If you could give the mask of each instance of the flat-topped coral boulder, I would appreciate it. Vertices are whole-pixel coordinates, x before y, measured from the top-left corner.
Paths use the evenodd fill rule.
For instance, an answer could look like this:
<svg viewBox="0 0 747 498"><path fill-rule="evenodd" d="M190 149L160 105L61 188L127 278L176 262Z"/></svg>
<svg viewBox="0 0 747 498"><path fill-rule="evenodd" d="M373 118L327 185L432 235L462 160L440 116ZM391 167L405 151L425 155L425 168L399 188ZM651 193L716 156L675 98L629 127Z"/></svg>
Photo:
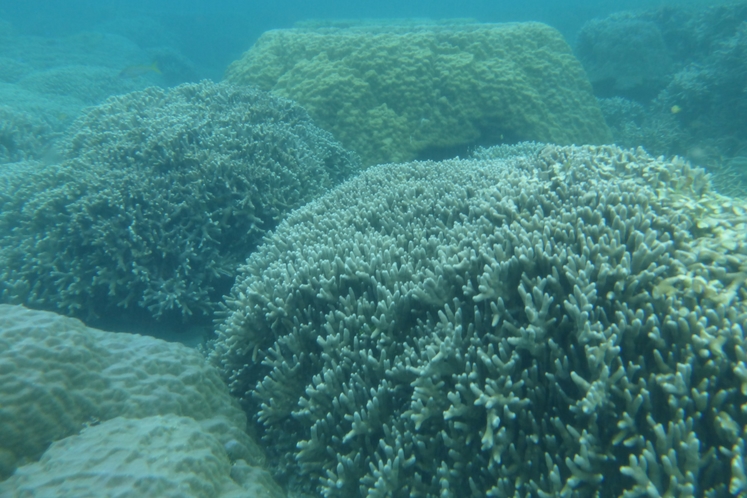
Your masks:
<svg viewBox="0 0 747 498"><path fill-rule="evenodd" d="M584 72L559 32L541 23L511 24L398 25L337 28L275 30L263 34L254 46L228 68L226 77L230 82L252 84L298 102L307 109L316 123L331 132L345 146L359 153L365 164L406 161L419 157L434 157L455 155L474 145L534 140L563 144L600 143L610 140L609 133Z"/></svg>

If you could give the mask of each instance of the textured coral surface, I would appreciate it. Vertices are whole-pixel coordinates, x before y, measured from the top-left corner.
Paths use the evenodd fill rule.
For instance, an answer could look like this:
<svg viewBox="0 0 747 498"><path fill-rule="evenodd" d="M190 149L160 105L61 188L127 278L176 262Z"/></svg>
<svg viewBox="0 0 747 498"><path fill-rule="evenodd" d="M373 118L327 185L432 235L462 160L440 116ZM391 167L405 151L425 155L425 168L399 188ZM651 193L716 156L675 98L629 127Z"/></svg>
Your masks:
<svg viewBox="0 0 747 498"><path fill-rule="evenodd" d="M747 490L744 469L747 380L745 281L747 277L747 206L711 192L704 173L681 160L661 161L639 151L606 147L525 146L481 151L479 159L378 166L293 213L241 269L210 355L261 430L277 473L293 487L330 496L679 496L725 496Z"/></svg>
<svg viewBox="0 0 747 498"><path fill-rule="evenodd" d="M186 81L185 75L180 79L166 78L152 71L137 78L121 77L121 71L131 65L154 61L157 55L162 67L169 75L174 74L162 49L143 50L128 39L114 34L86 32L57 38L50 33L46 36L31 36L18 32L8 23L0 20L0 41L2 48L0 55L0 164L29 159L48 159L53 149L53 143L80 113L84 107L99 104L109 96L143 89L154 84L174 84Z"/></svg>
<svg viewBox="0 0 747 498"><path fill-rule="evenodd" d="M162 415L188 417L193 428L199 427L203 437L227 447L221 457L225 464L231 461L242 459L254 466L263 464L262 453L245 432L246 418L229 394L217 371L208 365L199 353L178 343L169 343L146 336L105 332L86 327L79 320L11 305L0 305L0 479L8 477L15 467L39 459L51 443L76 434L83 429L114 418L139 419ZM111 448L102 445L92 454L71 456L95 462L97 454L105 461ZM8 483L0 492L4 496L2 490L15 489ZM93 444L89 436L86 448ZM134 426L138 422L122 422Z"/></svg>
<svg viewBox="0 0 747 498"><path fill-rule="evenodd" d="M178 319L190 315L209 316L214 304L231 284L236 266L246 258L267 230L273 228L286 213L325 191L356 170L357 160L335 142L329 134L313 125L305 111L291 102L253 89L205 82L163 90L158 87L117 97L89 110L75 122L60 145L61 163L18 163L0 168L0 300L53 310L88 320L107 319L106 328L126 311L136 316Z"/></svg>
<svg viewBox="0 0 747 498"><path fill-rule="evenodd" d="M651 155L680 155L713 174L712 183L719 192L744 198L747 186L747 103L747 1L723 3L717 2L700 9L669 5L649 9L614 13L606 18L588 21L579 32L575 52L589 76L615 143L627 147L644 147Z"/></svg>
<svg viewBox="0 0 747 498"><path fill-rule="evenodd" d="M404 161L423 156L451 156L471 145L536 140L559 143L602 143L610 138L583 69L560 34L548 26L538 23L497 25L401 26L278 30L266 32L244 56L229 67L226 77L230 82L252 84L297 101L307 109L317 124L328 130L347 147L359 153L365 164Z"/></svg>
<svg viewBox="0 0 747 498"><path fill-rule="evenodd" d="M251 467L243 461L232 464L223 444L193 419L172 414L153 416L141 419L115 418L85 429L81 433L54 443L39 461L22 467L7 481L0 483L1 496L18 497L133 498L236 498L250 496L260 498L281 497L282 493L266 472Z"/></svg>

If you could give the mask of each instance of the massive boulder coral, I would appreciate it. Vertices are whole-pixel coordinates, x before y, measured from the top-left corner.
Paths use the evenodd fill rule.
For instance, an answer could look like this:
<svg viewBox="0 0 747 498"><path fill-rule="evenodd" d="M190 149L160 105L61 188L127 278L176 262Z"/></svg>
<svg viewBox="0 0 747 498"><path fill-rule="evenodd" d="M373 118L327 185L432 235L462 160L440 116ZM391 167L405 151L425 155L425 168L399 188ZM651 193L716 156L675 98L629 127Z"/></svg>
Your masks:
<svg viewBox="0 0 747 498"><path fill-rule="evenodd" d="M712 193L705 173L680 160L660 161L642 151L613 148L527 145L482 151L477 159L376 166L290 215L243 266L229 297L210 355L261 430L277 472L294 487L327 496L568 496L723 496L747 490L744 461L747 414L747 364L745 284L747 277L746 205Z"/></svg>
<svg viewBox="0 0 747 498"><path fill-rule="evenodd" d="M53 443L40 460L20 467L8 481L0 482L0 494L7 497L44 496L87 498L110 498L127 496L147 498L281 498L285 494L266 471L251 466L242 460L232 463L223 444L193 419L170 414L134 419L118 417L83 429L80 433Z"/></svg>
<svg viewBox="0 0 747 498"><path fill-rule="evenodd" d="M453 156L471 146L531 140L561 143L602 143L611 139L583 70L558 31L539 23L507 24L400 25L277 30L264 33L254 46L228 68L226 77L229 82L251 84L301 103L319 125L328 130L345 146L359 153L365 164L406 161L419 157Z"/></svg>
<svg viewBox="0 0 747 498"><path fill-rule="evenodd" d="M261 486L269 493L277 487L263 468L265 456L246 432L246 417L228 392L217 371L207 364L202 354L180 344L132 334L106 332L86 327L77 319L11 305L0 305L0 481L14 475L0 484L1 496L224 496L224 492Z"/></svg>
<svg viewBox="0 0 747 498"><path fill-rule="evenodd" d="M340 147L328 133L314 126L305 111L292 102L249 88L203 82L164 90L156 88L112 98L79 118L59 146L62 162L49 165L32 162L14 164L0 169L0 300L54 310L92 320L107 318L106 326L122 318L124 311L147 318L178 318L185 315L210 316L213 305L229 287L236 268L256 246L261 237L289 211L322 193L356 170L358 159Z"/></svg>

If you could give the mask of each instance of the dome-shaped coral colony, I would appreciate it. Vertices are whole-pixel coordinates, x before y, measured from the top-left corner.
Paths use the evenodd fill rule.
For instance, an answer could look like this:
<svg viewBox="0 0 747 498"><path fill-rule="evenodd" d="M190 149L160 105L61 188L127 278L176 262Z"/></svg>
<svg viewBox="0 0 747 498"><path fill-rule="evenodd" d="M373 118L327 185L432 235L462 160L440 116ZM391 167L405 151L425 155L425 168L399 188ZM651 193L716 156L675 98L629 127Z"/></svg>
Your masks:
<svg viewBox="0 0 747 498"><path fill-rule="evenodd" d="M210 356L262 429L277 466L297 487L319 488L324 496L564 496L721 495L745 487L743 459L747 368L743 332L747 319L741 286L747 276L743 207L709 192L705 175L680 161L661 162L640 151L588 147L527 146L484 151L481 159L377 166L291 214L241 269Z"/></svg>
<svg viewBox="0 0 747 498"><path fill-rule="evenodd" d="M123 317L122 309L138 309L152 317L209 316L216 302L230 286L236 268L285 214L320 194L357 170L357 160L322 130L313 125L306 112L296 104L254 89L206 82L163 90L156 88L112 98L78 118L59 147L65 160L61 164L20 163L0 170L0 296L3 300L80 316L87 319Z"/></svg>

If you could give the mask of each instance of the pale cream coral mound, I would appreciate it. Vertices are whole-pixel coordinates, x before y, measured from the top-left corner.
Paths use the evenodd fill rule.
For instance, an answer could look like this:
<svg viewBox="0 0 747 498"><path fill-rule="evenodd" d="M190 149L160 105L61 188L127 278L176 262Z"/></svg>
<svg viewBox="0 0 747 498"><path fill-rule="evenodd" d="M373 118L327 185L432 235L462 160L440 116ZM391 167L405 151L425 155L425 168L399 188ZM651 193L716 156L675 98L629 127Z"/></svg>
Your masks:
<svg viewBox="0 0 747 498"><path fill-rule="evenodd" d="M253 467L243 460L232 463L223 443L192 418L170 414L134 419L118 417L84 429L78 434L53 443L39 461L23 466L9 479L0 485L0 493L4 496L28 496L92 498L110 497L125 498L237 498L242 497L273 498L282 496L282 492L266 471Z"/></svg>
<svg viewBox="0 0 747 498"><path fill-rule="evenodd" d="M100 485L95 496L222 496L222 490L244 487L246 476L260 475L265 456L246 432L246 418L216 372L198 352L183 345L134 334L106 332L88 328L80 320L9 305L0 305L0 480L16 474L0 485L1 496L23 496L44 491L43 496L92 496L86 486ZM176 486L182 494L161 494L162 487ZM231 483L232 468L245 478ZM179 486L191 488L189 494Z"/></svg>

